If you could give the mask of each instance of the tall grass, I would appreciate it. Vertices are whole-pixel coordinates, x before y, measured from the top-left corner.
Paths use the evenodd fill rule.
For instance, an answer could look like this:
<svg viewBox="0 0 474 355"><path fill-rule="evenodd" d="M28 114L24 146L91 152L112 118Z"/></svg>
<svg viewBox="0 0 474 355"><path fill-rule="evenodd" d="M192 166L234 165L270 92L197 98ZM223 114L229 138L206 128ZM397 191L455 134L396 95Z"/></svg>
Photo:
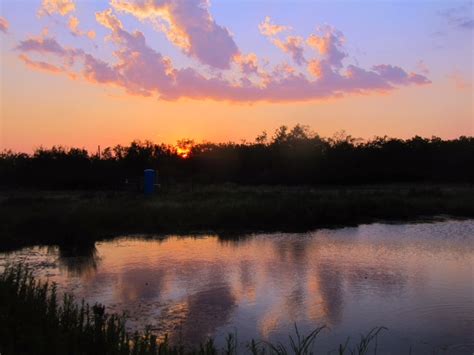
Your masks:
<svg viewBox="0 0 474 355"><path fill-rule="evenodd" d="M262 355L266 354L285 355L290 354L301 355L318 354L315 343L318 336L325 327L318 327L307 335L301 334L295 324L295 335L289 335L289 347L281 343L274 344L269 342L252 340L244 347L240 347L235 334L228 334L224 347L218 348L211 338L192 349L179 345L170 345L167 335L160 341L147 328L144 332L127 333L125 326L126 318L122 315L106 313L104 306L97 304L91 306L83 301L77 303L71 294L66 294L59 300L55 285L36 280L29 269L23 265L7 266L0 276L0 355L33 354L89 354L178 355L192 354L203 355L214 355L221 354L230 355L246 353L254 355ZM369 350L377 352L377 337L384 328L373 328L353 349L348 347L349 339L338 347L338 355L351 354L366 355Z"/></svg>
<svg viewBox="0 0 474 355"><path fill-rule="evenodd" d="M309 187L216 185L212 186L192 185L164 186L154 197L146 198L140 194L102 191L81 193L77 192L13 191L0 192L0 248L32 244L75 244L92 242L105 237L129 233L178 233L246 231L302 231L321 227L347 225L385 220L406 220L441 214L462 217L474 217L474 188L470 186L402 185L326 188Z"/></svg>
<svg viewBox="0 0 474 355"><path fill-rule="evenodd" d="M104 306L97 304L90 306L84 302L76 303L72 295L66 293L59 302L55 285L35 280L30 271L23 265L7 268L0 277L0 353L5 354L151 354L156 353L156 337L147 331L142 334L129 335L125 330L125 317L106 313Z"/></svg>

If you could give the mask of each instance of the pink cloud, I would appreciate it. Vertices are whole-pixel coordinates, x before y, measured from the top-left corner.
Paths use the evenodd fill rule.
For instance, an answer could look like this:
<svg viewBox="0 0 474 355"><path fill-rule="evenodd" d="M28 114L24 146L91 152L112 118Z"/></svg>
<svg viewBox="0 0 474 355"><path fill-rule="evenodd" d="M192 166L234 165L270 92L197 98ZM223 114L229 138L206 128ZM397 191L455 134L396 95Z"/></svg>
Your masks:
<svg viewBox="0 0 474 355"><path fill-rule="evenodd" d="M72 15L69 19L68 26L71 32L76 35L80 35L80 32L78 28L80 22L77 17L73 16Z"/></svg>
<svg viewBox="0 0 474 355"><path fill-rule="evenodd" d="M66 48L61 45L53 37L49 37L46 30L42 37L32 37L22 41L14 48L21 53L19 57L29 67L57 73L60 72L67 74L72 77L76 76L72 68L79 59L83 58L85 54L82 49L72 48ZM63 65L61 67L44 61L33 61L24 55L26 53L33 53L45 56L50 60L60 61Z"/></svg>
<svg viewBox="0 0 474 355"><path fill-rule="evenodd" d="M40 16L58 14L64 16L76 10L76 6L74 0L42 0L41 6L38 12L39 17Z"/></svg>
<svg viewBox="0 0 474 355"><path fill-rule="evenodd" d="M123 30L123 25L110 10L95 14L98 21L108 28L112 30L112 39L119 49L114 52L115 56L119 61L112 67L98 61L94 62L93 57L89 56L88 60L92 65L88 65L88 77L92 78L96 77L100 78L104 77L110 79L115 78L116 84L125 87L130 93L148 96L152 94L153 91L158 92L169 90L169 86L173 76L173 69L169 60L148 46L147 46L144 35L138 31L131 33ZM100 70L95 74L94 70Z"/></svg>
<svg viewBox="0 0 474 355"><path fill-rule="evenodd" d="M328 64L333 67L338 68L342 68L342 60L347 57L347 55L342 48L345 41L343 34L333 28L328 26L325 26L318 29L318 34L311 34L307 40L307 44L315 49L323 56L324 56Z"/></svg>
<svg viewBox="0 0 474 355"><path fill-rule="evenodd" d="M0 32L7 33L8 31L9 26L9 22L3 17L0 16Z"/></svg>
<svg viewBox="0 0 474 355"><path fill-rule="evenodd" d="M388 65L377 65L373 67L373 71L377 73L388 82L397 85L401 85L416 84L421 85L431 83L428 79L422 75L414 73L408 73L401 68L396 66Z"/></svg>
<svg viewBox="0 0 474 355"><path fill-rule="evenodd" d="M71 33L76 36L86 36L90 39L95 39L96 35L95 31L91 30L86 32L79 29L79 26L80 22L78 18L74 16L70 16L69 19L68 26Z"/></svg>
<svg viewBox="0 0 474 355"><path fill-rule="evenodd" d="M337 80L331 80L331 77L342 81L346 90L356 93L366 93L371 91L382 92L393 90L394 86L375 71L369 71L353 65L348 65L345 75L341 76L337 73L331 72L331 76L329 79L324 75L324 80L328 82L337 82Z"/></svg>
<svg viewBox="0 0 474 355"><path fill-rule="evenodd" d="M304 42L302 37L296 36L289 36L283 41L277 38L273 39L272 42L279 48L285 52L290 54L295 63L299 65L306 63L306 60L304 56L304 46L303 48Z"/></svg>
<svg viewBox="0 0 474 355"><path fill-rule="evenodd" d="M31 38L21 41L16 48L23 52L37 52L43 54L54 54L60 56L64 56L67 52L54 38L50 37L31 37Z"/></svg>
<svg viewBox="0 0 474 355"><path fill-rule="evenodd" d="M233 62L240 66L240 74L228 75L223 72L202 73L196 69L190 67L181 69L174 67L172 60L158 52L149 46L143 33L139 31L129 32L111 9L96 13L96 20L110 30L112 42L116 47L114 53L115 62L107 62L79 49L64 47L51 37L34 37L20 42L16 49L22 53L33 53L62 61L62 72L74 78L81 77L85 80L99 84L121 87L132 95L156 96L163 100L177 100L183 98L221 100L243 102L286 102L318 100L360 93L387 92L406 85L423 85L431 82L424 76L414 73L408 73L400 67L383 64L374 66L369 70L350 64L344 69L343 59L346 55L343 46L344 42L342 34L332 29L326 30L317 35L310 36L311 40L309 44L318 50L319 57L306 60L300 52L294 62L308 63L308 71L313 75L307 75L284 63L276 66L269 73L258 70L258 57L253 53L246 55L237 54L232 57ZM27 65L46 68L49 63L29 61L23 58ZM254 82L245 77L250 73L256 73L261 82ZM295 40L298 47L303 47L304 40L300 37ZM292 50L287 50L294 56Z"/></svg>
<svg viewBox="0 0 474 355"><path fill-rule="evenodd" d="M282 32L287 31L291 29L291 27L281 25L273 24L269 16L266 16L264 21L259 24L259 29L260 33L269 38L271 42L284 52L290 54L294 62L299 65L306 63L306 60L304 56L304 41L302 37L298 36L288 36L283 40L277 37L276 36Z"/></svg>
<svg viewBox="0 0 474 355"><path fill-rule="evenodd" d="M49 72L54 73L59 73L63 71L63 69L57 66L41 61L35 61L31 60L28 56L24 54L19 54L19 59L23 61L27 66L33 69Z"/></svg>
<svg viewBox="0 0 474 355"><path fill-rule="evenodd" d="M271 23L271 20L269 16L266 16L263 22L259 24L259 30L262 35L271 37L276 35L280 33L291 29L291 27L287 26L279 25Z"/></svg>
<svg viewBox="0 0 474 355"><path fill-rule="evenodd" d="M317 59L313 59L308 62L308 71L314 76L318 78L322 77L323 75L323 65L321 61Z"/></svg>
<svg viewBox="0 0 474 355"><path fill-rule="evenodd" d="M84 59L84 63L83 74L86 79L92 82L103 83L101 84L110 83L116 83L121 81L121 80L116 70L107 63L88 54L85 54Z"/></svg>
<svg viewBox="0 0 474 355"><path fill-rule="evenodd" d="M239 54L234 57L234 60L238 65L243 73L249 75L253 73L257 73L258 71L258 59L255 53L250 53L246 55L243 55Z"/></svg>
<svg viewBox="0 0 474 355"><path fill-rule="evenodd" d="M234 56L240 53L229 31L224 27L217 24L210 13L208 0L137 0L133 1L123 0L112 0L111 5L118 11L129 13L141 19L161 19L160 27L174 44L180 47L186 54L195 58L204 64L221 69L229 69Z"/></svg>
<svg viewBox="0 0 474 355"><path fill-rule="evenodd" d="M122 22L114 15L112 9L108 9L101 12L97 12L95 15L96 19L96 21L105 27L113 31L113 32L119 30L123 28Z"/></svg>

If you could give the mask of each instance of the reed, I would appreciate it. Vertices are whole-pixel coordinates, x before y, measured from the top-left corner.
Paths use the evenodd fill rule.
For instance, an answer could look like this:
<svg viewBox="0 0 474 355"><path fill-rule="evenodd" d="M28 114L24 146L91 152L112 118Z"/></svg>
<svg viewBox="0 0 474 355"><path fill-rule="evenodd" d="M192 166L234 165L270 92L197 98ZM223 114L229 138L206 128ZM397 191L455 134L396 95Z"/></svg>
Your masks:
<svg viewBox="0 0 474 355"><path fill-rule="evenodd" d="M91 306L83 301L78 303L71 294L65 294L59 302L55 284L36 280L31 271L24 265L19 264L6 267L0 276L0 351L1 355L36 354L53 354L152 355L226 355L243 354L262 355L266 354L285 355L289 354L302 355L317 354L318 350L315 346L315 341L325 326L318 327L307 335L302 335L295 324L295 334L289 336L289 346L279 343L274 344L270 342L251 340L244 348L240 348L235 334L228 334L223 348L218 348L211 337L193 348L170 344L166 335L160 342L148 327L142 332L128 333L125 326L126 320L125 315L107 314L103 305L95 304ZM360 342L353 348L348 348L349 340L339 346L339 354L363 355L371 351L377 352L377 338L383 327L373 328L367 335L361 337Z"/></svg>

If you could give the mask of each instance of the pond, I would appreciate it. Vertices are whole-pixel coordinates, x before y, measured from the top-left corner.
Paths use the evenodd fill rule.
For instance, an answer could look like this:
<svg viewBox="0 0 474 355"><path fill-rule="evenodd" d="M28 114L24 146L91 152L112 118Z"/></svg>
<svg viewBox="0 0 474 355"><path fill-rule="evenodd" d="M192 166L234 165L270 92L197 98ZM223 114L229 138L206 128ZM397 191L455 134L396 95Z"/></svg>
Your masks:
<svg viewBox="0 0 474 355"><path fill-rule="evenodd" d="M212 335L220 345L228 333L236 334L241 348L252 338L286 343L296 323L301 333L308 333L317 326L327 325L315 344L324 353L333 350L349 336L353 345L362 334L377 326L387 327L378 340L379 353L390 354L427 353L472 354L474 349L474 220L455 221L449 220L430 223L398 224L375 224L294 234L282 233L223 236L218 235L150 237L125 236L80 248L32 247L1 254L1 263L23 261L33 265L37 276L57 282L60 291L69 291L91 303L98 302L105 304L110 312L125 312L129 315L128 328L141 330L148 324L159 337L168 334L173 342L197 343Z"/></svg>

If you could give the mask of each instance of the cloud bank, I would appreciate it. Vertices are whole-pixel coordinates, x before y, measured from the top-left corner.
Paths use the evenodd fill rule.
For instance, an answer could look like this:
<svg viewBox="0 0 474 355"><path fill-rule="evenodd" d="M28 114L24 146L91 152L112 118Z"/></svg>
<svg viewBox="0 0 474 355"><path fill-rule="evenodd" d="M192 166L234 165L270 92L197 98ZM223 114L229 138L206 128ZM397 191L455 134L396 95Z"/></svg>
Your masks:
<svg viewBox="0 0 474 355"><path fill-rule="evenodd" d="M31 37L19 42L16 48L20 58L28 67L48 72L65 74L74 79L80 79L99 84L123 88L127 92L134 95L151 96L170 101L181 99L205 99L241 102L288 102L318 100L354 94L364 94L388 92L402 86L430 84L430 80L423 75L406 71L402 68L391 64L377 64L368 69L345 63L348 55L344 47L345 37L340 31L328 26L318 28L306 38L295 35L282 35L292 29L288 26L274 24L267 16L257 29L293 61L294 66L284 62L272 66L262 65L262 60L254 53L241 53L229 30L215 22L209 10L209 2L202 0L139 0L133 1L111 0L111 8L95 13L96 21L110 32L108 38L115 47L112 61L103 60L81 49L63 46L52 36L46 35ZM206 67L177 68L171 59L151 47L141 31L128 31L119 17L123 13L130 14L143 21L149 21L166 34L167 38L187 55ZM43 4L60 3L57 12L68 15L72 10L66 11L64 6L72 0L59 1L44 0ZM78 30L79 21L76 17L70 17L69 30L77 35L84 34Z"/></svg>

